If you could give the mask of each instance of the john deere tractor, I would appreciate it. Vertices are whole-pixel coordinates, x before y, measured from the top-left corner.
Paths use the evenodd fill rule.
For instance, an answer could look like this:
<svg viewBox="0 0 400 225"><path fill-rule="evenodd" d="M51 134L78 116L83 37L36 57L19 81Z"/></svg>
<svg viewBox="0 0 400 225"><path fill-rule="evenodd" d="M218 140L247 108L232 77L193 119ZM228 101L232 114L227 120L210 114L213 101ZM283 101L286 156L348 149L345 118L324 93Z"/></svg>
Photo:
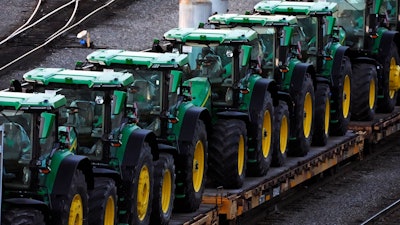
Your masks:
<svg viewBox="0 0 400 225"><path fill-rule="evenodd" d="M92 167L88 157L75 155L64 146L61 139L57 134L57 122L60 115L59 110L66 105L66 98L61 95L4 92L0 93L0 125L4 133L2 135L3 139L2 146L3 153L2 176L2 207L1 224L5 225L18 224L30 224L34 225L53 224L67 225L72 224L87 224L88 216L88 197L87 192L93 190L93 178Z"/></svg>
<svg viewBox="0 0 400 225"><path fill-rule="evenodd" d="M208 155L208 147L207 130L210 126L210 114L205 107L196 106L191 102L190 87L182 85L182 80L187 75L188 65L188 56L184 54L145 52L138 52L119 50L98 50L87 56L87 63L79 67L93 70L101 70L112 69L116 71L128 71L133 74L134 82L129 88L128 103L137 106L138 125L146 129L153 130L157 137L158 143L172 145L178 149L177 154L168 161L175 162L176 180L172 177L168 178L164 172L164 177L156 178L158 189L155 193L156 197L153 203L153 212L152 223L157 224L166 224L170 220L174 198L174 193L170 193L164 190L171 190L170 185L176 185L175 198L175 211L194 211L199 208L205 187ZM167 167L163 170L160 164L157 172L167 171Z"/></svg>
<svg viewBox="0 0 400 225"><path fill-rule="evenodd" d="M254 30L248 29L227 30L184 28L178 28L167 31L164 35L164 39L171 43L169 48L174 52L186 53L189 55L190 73L184 85L190 86L193 104L206 107L211 112L213 128L211 132L209 144L210 148L209 155L209 176L212 180L214 185L221 185L227 188L237 188L242 186L245 175L261 176L266 174L271 164L273 140L274 106L278 106L280 97L278 94L274 80L261 77L255 70L251 56L253 43L257 41L257 34Z"/></svg>
<svg viewBox="0 0 400 225"><path fill-rule="evenodd" d="M69 70L60 68L37 68L24 74L24 80L30 84L26 89L37 92L45 90L52 90L65 95L67 100L67 105L61 113L59 120L59 132L71 152L88 157L92 161L94 177L96 177L94 190L89 193L89 224L115 224L117 220L119 224L149 224L153 197L153 160L157 160L161 152L175 151L171 146L158 146L155 134L150 130L142 129L137 125L136 108L126 107L127 95L126 91L134 82L132 74L126 72Z"/></svg>
<svg viewBox="0 0 400 225"><path fill-rule="evenodd" d="M254 8L256 13L274 15L276 16L260 16L254 15L251 17L260 18L266 18L271 26L275 27L278 34L284 33L288 34L288 29L292 29L293 41L297 42L298 59L304 62L312 64L316 71L316 108L313 144L318 145L326 145L328 134L335 135L342 135L346 134L348 125L350 120L351 82L351 64L348 54L348 47L342 46L342 42L344 33L343 29L335 29L335 23L336 19L332 16L337 10L337 3L326 3L278 1L264 1L257 4ZM291 24L290 27L282 28L283 23L282 19L288 21L289 15L296 16L296 22ZM277 58L285 59L285 55L279 56L280 50L275 51ZM277 48L281 48L278 43ZM276 42L279 43L279 37Z"/></svg>
<svg viewBox="0 0 400 225"><path fill-rule="evenodd" d="M337 19L337 24L342 27L346 32L345 45L350 47L349 55L352 62L353 69L352 90L354 90L352 100L352 119L357 120L370 120L374 118L375 111L384 113L393 112L400 86L400 65L399 52L400 41L398 30L398 26L399 2L388 0L366 0L348 1L328 0L325 2L333 2L338 3L338 13L334 15Z"/></svg>

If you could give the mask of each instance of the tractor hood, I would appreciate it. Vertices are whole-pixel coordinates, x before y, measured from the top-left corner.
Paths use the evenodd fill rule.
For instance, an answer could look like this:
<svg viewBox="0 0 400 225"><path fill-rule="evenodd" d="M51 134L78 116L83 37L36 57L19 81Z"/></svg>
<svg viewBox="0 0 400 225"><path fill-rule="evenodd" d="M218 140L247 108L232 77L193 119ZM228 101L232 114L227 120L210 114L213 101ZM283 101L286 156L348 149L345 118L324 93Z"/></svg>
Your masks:
<svg viewBox="0 0 400 225"><path fill-rule="evenodd" d="M311 16L316 15L331 15L338 10L336 3L328 2L303 2L281 1L262 1L254 6L254 10L259 13L264 14L274 14L297 15L309 15Z"/></svg>

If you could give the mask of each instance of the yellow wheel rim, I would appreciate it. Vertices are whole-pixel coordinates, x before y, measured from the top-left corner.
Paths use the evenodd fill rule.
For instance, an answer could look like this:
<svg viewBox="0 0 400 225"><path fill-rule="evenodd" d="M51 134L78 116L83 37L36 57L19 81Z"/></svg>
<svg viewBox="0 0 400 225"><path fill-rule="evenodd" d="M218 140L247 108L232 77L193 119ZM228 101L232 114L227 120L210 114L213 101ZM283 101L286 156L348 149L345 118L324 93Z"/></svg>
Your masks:
<svg viewBox="0 0 400 225"><path fill-rule="evenodd" d="M373 79L371 79L369 89L369 105L370 109L373 109L375 104L375 90L376 92L375 85L375 80Z"/></svg>
<svg viewBox="0 0 400 225"><path fill-rule="evenodd" d="M243 135L240 135L239 139L238 148L238 174L241 175L242 175L244 168L245 158L245 154L244 139Z"/></svg>
<svg viewBox="0 0 400 225"><path fill-rule="evenodd" d="M400 68L396 63L396 59L393 57L392 56L390 63L389 82L389 95L391 99L393 99L397 90L400 88Z"/></svg>
<svg viewBox="0 0 400 225"><path fill-rule="evenodd" d="M303 121L303 129L304 135L307 139L309 136L311 131L312 119L312 98L310 93L308 91L305 96L304 102Z"/></svg>
<svg viewBox="0 0 400 225"><path fill-rule="evenodd" d="M270 150L271 146L272 132L272 120L270 112L268 110L264 112L264 114L262 128L262 147L261 145L264 158L268 157Z"/></svg>
<svg viewBox="0 0 400 225"><path fill-rule="evenodd" d="M169 209L171 200L172 182L172 176L170 171L168 170L166 170L164 174L162 184L162 188L161 205L163 213L167 213Z"/></svg>
<svg viewBox="0 0 400 225"><path fill-rule="evenodd" d="M287 146L287 144L289 129L288 120L286 116L284 115L282 118L280 126L280 150L282 154L284 154L286 150Z"/></svg>
<svg viewBox="0 0 400 225"><path fill-rule="evenodd" d="M113 225L115 220L115 202L113 197L111 196L108 197L105 210L104 225Z"/></svg>
<svg viewBox="0 0 400 225"><path fill-rule="evenodd" d="M196 144L195 149L193 163L192 176L193 182L193 186L195 191L198 192L202 186L204 174L204 170L205 156L204 157L205 152L203 142L199 139Z"/></svg>
<svg viewBox="0 0 400 225"><path fill-rule="evenodd" d="M327 136L329 130L330 114L330 103L329 98L326 99L325 110L324 127L324 131Z"/></svg>
<svg viewBox="0 0 400 225"><path fill-rule="evenodd" d="M146 217L149 203L150 189L150 175L148 167L145 164L141 169L139 177L138 185L137 200L137 208L138 216L139 220L143 221Z"/></svg>
<svg viewBox="0 0 400 225"><path fill-rule="evenodd" d="M83 223L83 204L81 196L79 194L75 194L72 200L70 208L68 225L82 225Z"/></svg>
<svg viewBox="0 0 400 225"><path fill-rule="evenodd" d="M351 87L349 74L344 77L343 91L342 108L343 117L346 118L348 117L350 109L350 103Z"/></svg>

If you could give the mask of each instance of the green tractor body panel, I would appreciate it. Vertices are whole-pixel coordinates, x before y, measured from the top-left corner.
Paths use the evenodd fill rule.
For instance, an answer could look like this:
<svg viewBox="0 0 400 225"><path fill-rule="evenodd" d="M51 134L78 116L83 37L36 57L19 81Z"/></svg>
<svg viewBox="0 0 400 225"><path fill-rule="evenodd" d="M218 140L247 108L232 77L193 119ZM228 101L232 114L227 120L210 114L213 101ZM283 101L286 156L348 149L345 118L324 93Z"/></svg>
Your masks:
<svg viewBox="0 0 400 225"><path fill-rule="evenodd" d="M209 17L209 23L213 24L217 24L219 26L223 25L230 26L253 26L251 27L258 26L266 27L271 26L287 26L297 24L297 19L295 16L277 15L268 15L270 16L262 15L252 15L230 14L218 14L213 16Z"/></svg>
<svg viewBox="0 0 400 225"><path fill-rule="evenodd" d="M52 109L56 109L61 107L65 105L66 101L65 97L61 95L54 96L47 94L40 94L34 95L27 93L21 93L1 92L0 99L0 105L5 107L9 107L18 110L22 110L30 108L35 109L40 109L44 108L49 110Z"/></svg>
<svg viewBox="0 0 400 225"><path fill-rule="evenodd" d="M191 92L192 96L197 96L191 100L194 105L209 108L211 108L211 98L210 100L211 94L211 87L206 77L196 77L191 79L184 82L184 85L190 86L191 88Z"/></svg>

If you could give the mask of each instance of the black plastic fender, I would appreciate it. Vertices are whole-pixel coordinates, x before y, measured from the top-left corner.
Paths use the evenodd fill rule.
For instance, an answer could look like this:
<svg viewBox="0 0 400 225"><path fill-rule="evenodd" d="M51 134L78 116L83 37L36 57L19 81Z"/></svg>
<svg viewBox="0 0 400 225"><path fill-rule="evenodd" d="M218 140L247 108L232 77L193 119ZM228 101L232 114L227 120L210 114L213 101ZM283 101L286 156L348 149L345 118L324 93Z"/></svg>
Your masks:
<svg viewBox="0 0 400 225"><path fill-rule="evenodd" d="M138 161L143 144L146 142L150 145L151 149L151 152L153 156L153 160L158 160L159 156L159 153L157 144L156 140L156 136L151 130L143 129L137 129L131 133L128 139L128 141L126 145L126 149L124 155L121 165L122 168L133 168L138 164L137 161ZM124 169L121 170L124 171Z"/></svg>
<svg viewBox="0 0 400 225"><path fill-rule="evenodd" d="M194 125L197 123L197 120L203 120L207 130L207 134L211 132L211 118L210 113L207 109L200 107L193 106L195 107L190 107L186 112L184 116L183 120L179 137L179 142L191 142L193 138L194 132L196 128Z"/></svg>
<svg viewBox="0 0 400 225"><path fill-rule="evenodd" d="M338 86L341 85L336 82L340 79L336 78L339 76L341 63L343 58L346 54L346 51L350 48L346 46L342 46L338 48L335 54L333 63L332 67L333 67L331 72L331 86L334 88L340 87Z"/></svg>
<svg viewBox="0 0 400 225"><path fill-rule="evenodd" d="M276 82L272 79L261 78L256 81L253 88L250 104L249 106L250 122L254 122L257 123L257 118L258 112L262 109L264 100L264 97L267 92L270 92L271 96L273 100L273 105L275 106L279 104L278 92L278 88Z"/></svg>
<svg viewBox="0 0 400 225"><path fill-rule="evenodd" d="M70 155L63 159L59 167L56 178L51 195L53 200L58 196L67 195L74 174L77 169L81 170L85 176L86 181L88 186L88 190L92 190L94 186L94 179L92 167L90 160L86 156L78 155Z"/></svg>
<svg viewBox="0 0 400 225"><path fill-rule="evenodd" d="M316 80L315 71L314 67L310 64L306 63L297 63L292 74L292 79L291 79L289 92L292 97L297 95L297 93L301 90L303 85L302 85L304 76L308 73L311 77L313 81L314 87L316 87Z"/></svg>
<svg viewBox="0 0 400 225"><path fill-rule="evenodd" d="M121 177L118 171L107 168L98 167L94 167L93 170L94 177L105 177L110 178L114 180L116 184L119 184L121 181Z"/></svg>
<svg viewBox="0 0 400 225"><path fill-rule="evenodd" d="M49 220L50 211L49 207L45 202L33 199L23 198L10 198L8 199L3 199L3 203L2 201L3 206L6 205L16 206L21 208L25 207L29 207L34 208L40 210L43 214L45 221L48 222Z"/></svg>
<svg viewBox="0 0 400 225"><path fill-rule="evenodd" d="M385 63L386 55L389 51L390 53L391 43L394 41L397 46L397 49L399 49L400 43L399 37L399 33L396 31L387 31L385 32L384 32L382 37L380 43L377 60L383 65Z"/></svg>

